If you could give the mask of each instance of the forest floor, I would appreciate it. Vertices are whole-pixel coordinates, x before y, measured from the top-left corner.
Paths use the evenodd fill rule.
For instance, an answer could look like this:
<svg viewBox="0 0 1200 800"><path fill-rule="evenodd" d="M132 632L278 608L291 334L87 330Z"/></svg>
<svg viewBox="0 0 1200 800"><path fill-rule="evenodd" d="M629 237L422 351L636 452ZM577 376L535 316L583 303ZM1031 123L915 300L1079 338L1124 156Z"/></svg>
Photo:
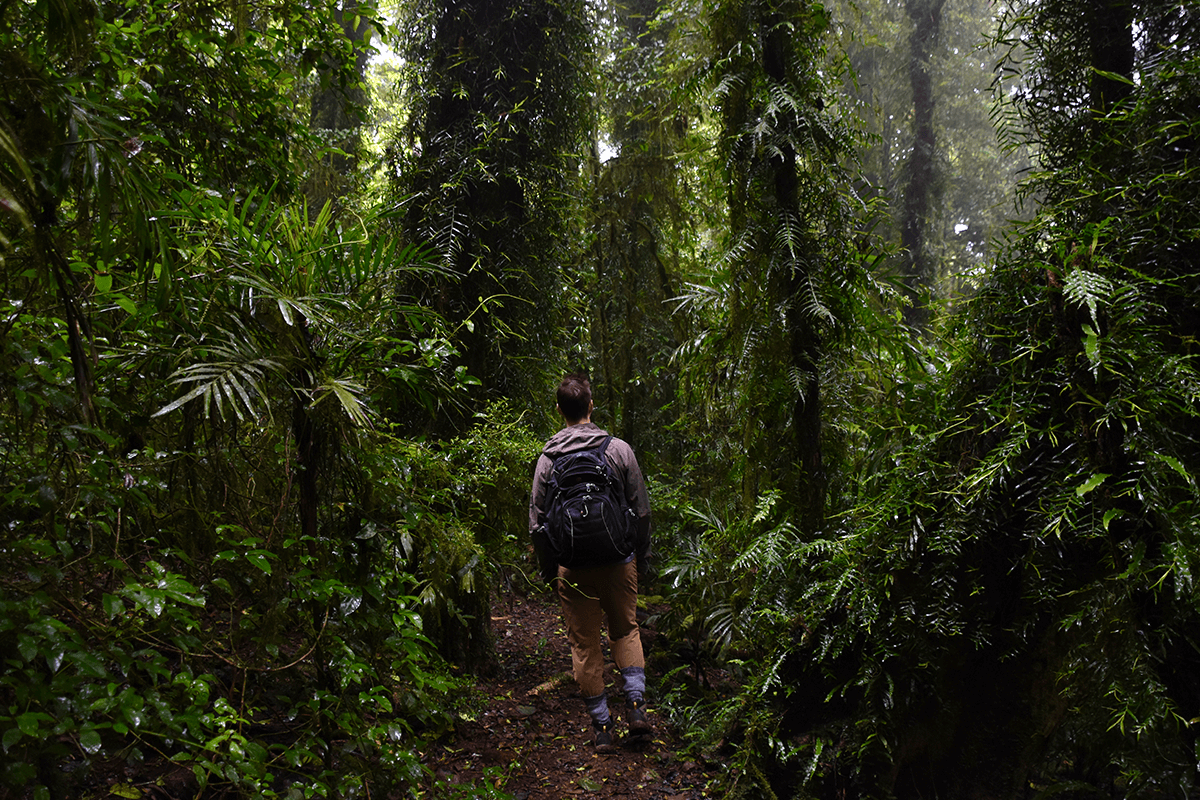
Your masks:
<svg viewBox="0 0 1200 800"><path fill-rule="evenodd" d="M497 797L511 796L517 800L563 800L567 798L637 798L641 800L698 800L709 796L706 788L716 776L702 765L679 755L681 740L654 708L653 677L648 668L650 718L655 730L651 740L638 743L625 738L622 695L610 685L609 699L616 721L616 754L596 753L584 704L571 674L571 659L557 603L548 592L526 596L504 595L494 600L492 621L499 667L490 678L480 678L476 696L479 705L461 716L454 730L426 758L437 779L433 797L456 797L469 786L481 789L483 781L499 791ZM650 664L657 644L655 631L644 624L641 637ZM611 662L606 663L606 675L618 675Z"/></svg>

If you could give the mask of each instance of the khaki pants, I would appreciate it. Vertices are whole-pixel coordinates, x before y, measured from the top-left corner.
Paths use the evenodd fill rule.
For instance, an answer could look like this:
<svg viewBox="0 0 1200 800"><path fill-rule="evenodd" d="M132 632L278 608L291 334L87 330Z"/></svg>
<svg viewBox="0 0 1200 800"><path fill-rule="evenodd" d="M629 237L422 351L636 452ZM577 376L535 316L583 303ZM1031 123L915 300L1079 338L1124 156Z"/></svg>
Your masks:
<svg viewBox="0 0 1200 800"><path fill-rule="evenodd" d="M584 697L595 697L605 692L603 669L604 661L600 635L602 616L607 615L607 625L613 660L619 669L645 666L636 613L638 587L636 561L600 567L572 569L560 566L557 587L572 653L573 673Z"/></svg>

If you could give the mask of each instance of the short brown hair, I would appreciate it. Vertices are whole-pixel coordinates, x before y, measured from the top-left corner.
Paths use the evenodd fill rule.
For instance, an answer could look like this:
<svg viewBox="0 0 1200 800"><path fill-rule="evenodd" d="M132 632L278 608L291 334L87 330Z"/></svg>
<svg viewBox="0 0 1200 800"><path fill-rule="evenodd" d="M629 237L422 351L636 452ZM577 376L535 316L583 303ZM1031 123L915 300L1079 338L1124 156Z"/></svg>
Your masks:
<svg viewBox="0 0 1200 800"><path fill-rule="evenodd" d="M582 373L573 373L564 377L557 390L557 405L568 423L576 423L588 415L592 398L591 387L588 378Z"/></svg>

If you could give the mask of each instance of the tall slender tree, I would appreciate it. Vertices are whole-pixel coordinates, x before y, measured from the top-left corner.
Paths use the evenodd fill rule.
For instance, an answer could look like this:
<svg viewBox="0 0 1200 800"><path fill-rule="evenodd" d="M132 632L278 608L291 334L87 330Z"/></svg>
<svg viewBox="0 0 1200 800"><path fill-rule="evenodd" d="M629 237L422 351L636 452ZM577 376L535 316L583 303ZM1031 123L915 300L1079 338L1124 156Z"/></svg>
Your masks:
<svg viewBox="0 0 1200 800"><path fill-rule="evenodd" d="M928 243L928 230L932 224L932 209L939 201L938 144L935 129L935 103L933 64L933 51L938 42L944 0L905 0L905 10L912 25L909 41L908 71L912 98L912 143L904 170L907 177L902 199L900 224L904 282L908 303L905 309L905 320L914 327L923 330L929 319L928 306L935 268Z"/></svg>
<svg viewBox="0 0 1200 800"><path fill-rule="evenodd" d="M736 365L729 387L741 408L742 439L747 461L742 481L745 502L770 485L784 487L808 529L817 528L823 520L827 479L822 454L822 371L828 336L845 332L854 294L861 286L858 261L852 254L840 166L848 137L826 105L831 92L823 81L828 20L824 7L799 0L735 0L714 4L711 19L712 73L721 123L719 151L728 209L726 308L725 332L719 337Z"/></svg>
<svg viewBox="0 0 1200 800"><path fill-rule="evenodd" d="M409 197L404 223L411 238L433 242L454 279L414 289L420 296L461 326L467 364L490 394L527 399L545 393L543 369L553 369L556 340L566 321L559 299L560 270L573 260L566 225L591 112L586 94L590 54L588 18L583 0L555 1L429 0L408 4L404 21L405 54L414 66L408 129L392 147L398 197Z"/></svg>
<svg viewBox="0 0 1200 800"><path fill-rule="evenodd" d="M893 206L893 215L876 229L880 239L896 252L890 259L905 301L904 321L919 329L932 320L933 311L946 308L978 287L985 266L994 255L994 244L1010 220L1028 217L1030 210L1018 207L1016 183L1029 166L1026 146L1001 140L994 120L991 86L1001 52L988 41L995 27L995 4L975 0L936 4L917 0L906 2L879 1L834 5L841 41L855 70L845 92L856 105L868 136L859 147L864 193L877 194Z"/></svg>
<svg viewBox="0 0 1200 800"><path fill-rule="evenodd" d="M350 64L339 64L334 57L327 55L317 72L317 81L313 92L309 125L328 147L318 163L312 166L304 188L309 201L309 215L315 218L326 202L336 201L353 190L362 147L361 133L368 103L365 72L370 55L369 43L377 13L373 7L356 0L343 0L333 11L334 21L341 27L352 56Z"/></svg>
<svg viewBox="0 0 1200 800"><path fill-rule="evenodd" d="M590 261L595 265L596 277L584 286L599 369L598 397L601 411L638 451L661 453L668 444L664 415L675 394L676 382L670 361L679 337L667 301L676 295L679 228L685 225L679 196L681 176L674 157L687 126L671 87L662 80L668 25L656 24L660 0L615 3L610 7L611 54L601 79L604 119L610 122L602 133L603 158L597 153Z"/></svg>

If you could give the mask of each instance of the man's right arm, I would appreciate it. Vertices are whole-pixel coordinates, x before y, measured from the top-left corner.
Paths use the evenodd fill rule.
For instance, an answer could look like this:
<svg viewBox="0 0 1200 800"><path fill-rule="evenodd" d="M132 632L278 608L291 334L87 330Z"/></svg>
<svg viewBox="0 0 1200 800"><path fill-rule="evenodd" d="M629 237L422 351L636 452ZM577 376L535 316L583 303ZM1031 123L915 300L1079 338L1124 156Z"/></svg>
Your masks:
<svg viewBox="0 0 1200 800"><path fill-rule="evenodd" d="M624 468L627 500L630 504L636 516L636 525L634 533L634 552L638 562L638 569L643 573L648 569L648 560L652 554L651 541L651 513L648 495L643 475L632 448L626 445L627 459Z"/></svg>
<svg viewBox="0 0 1200 800"><path fill-rule="evenodd" d="M549 474L552 464L549 458L542 454L536 463L531 487L528 525L539 572L543 580L548 583L557 577L558 563L550 556L549 540L544 526L545 518L545 498Z"/></svg>
<svg viewBox="0 0 1200 800"><path fill-rule="evenodd" d="M539 455L535 465L530 495L528 527L531 534L540 526L544 513L543 508L548 472L549 459L544 455Z"/></svg>

